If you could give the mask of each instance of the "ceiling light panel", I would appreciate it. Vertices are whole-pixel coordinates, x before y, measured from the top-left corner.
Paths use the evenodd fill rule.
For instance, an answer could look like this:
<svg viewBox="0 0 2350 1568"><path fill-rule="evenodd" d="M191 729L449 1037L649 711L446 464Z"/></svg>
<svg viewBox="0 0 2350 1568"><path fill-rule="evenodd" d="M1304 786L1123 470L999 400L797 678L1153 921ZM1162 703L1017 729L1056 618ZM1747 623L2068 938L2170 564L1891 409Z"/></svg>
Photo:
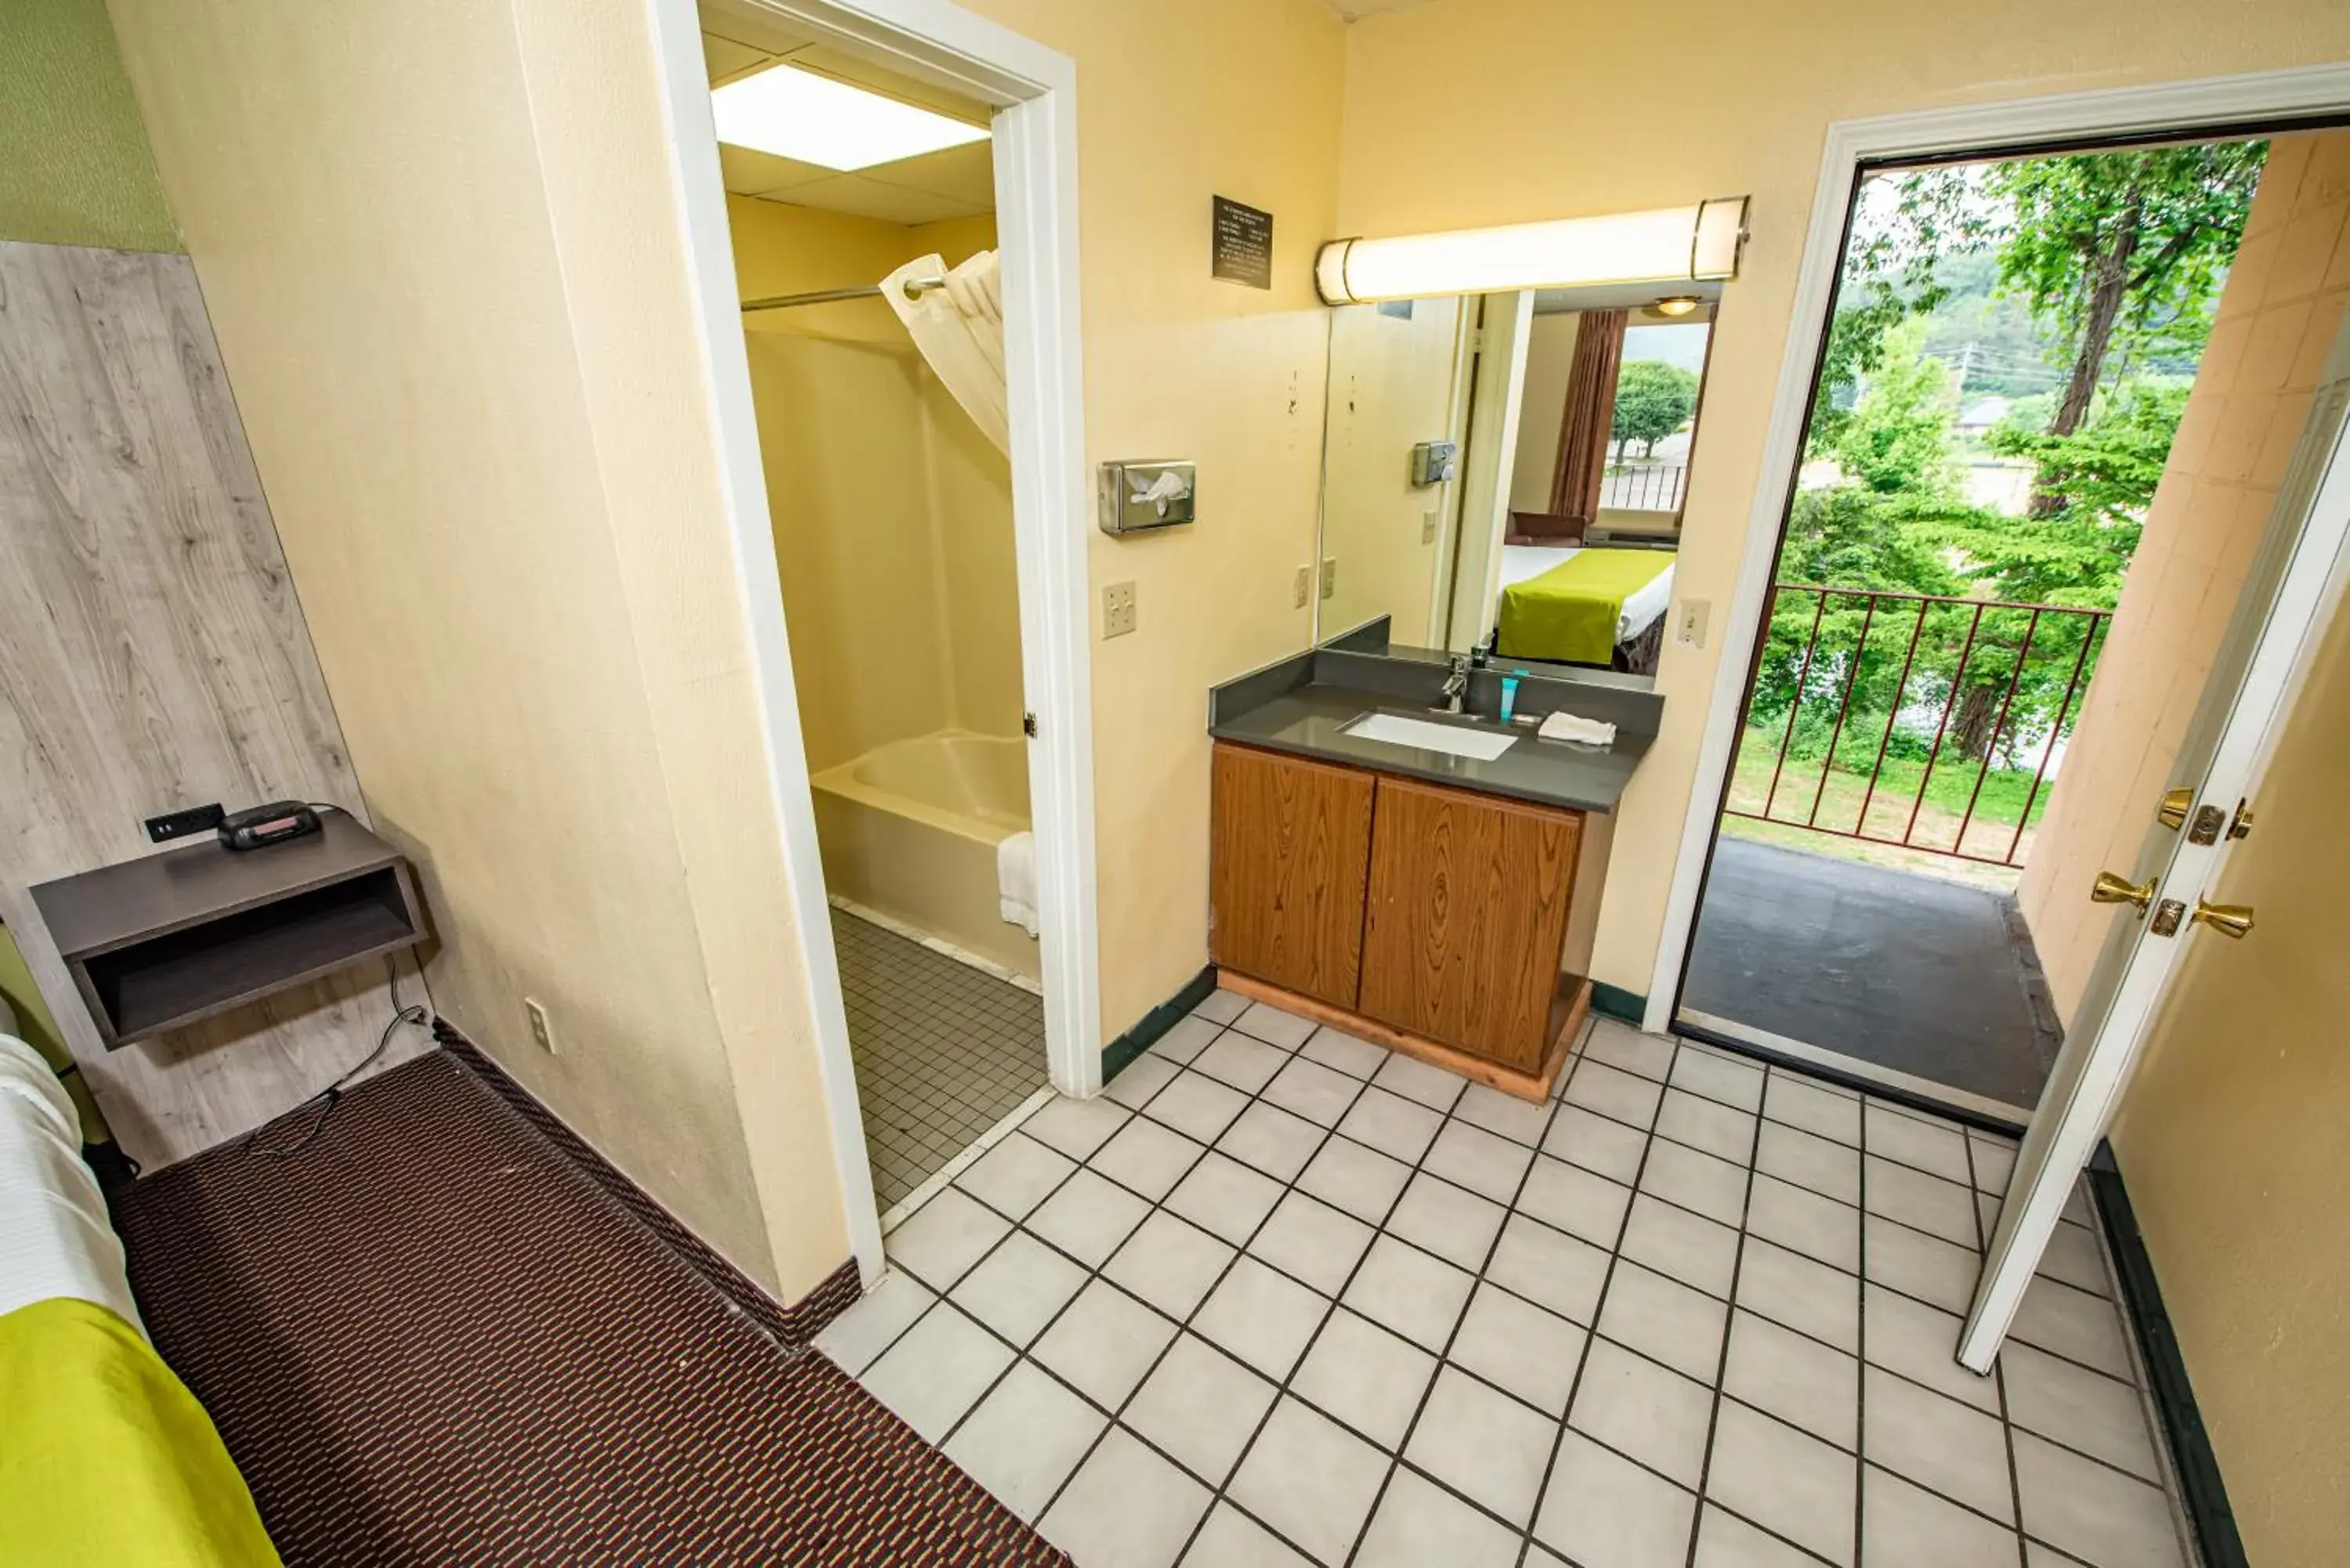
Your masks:
<svg viewBox="0 0 2350 1568"><path fill-rule="evenodd" d="M715 88L712 99L719 140L837 171L851 171L987 139L988 130L812 73L780 65Z"/></svg>

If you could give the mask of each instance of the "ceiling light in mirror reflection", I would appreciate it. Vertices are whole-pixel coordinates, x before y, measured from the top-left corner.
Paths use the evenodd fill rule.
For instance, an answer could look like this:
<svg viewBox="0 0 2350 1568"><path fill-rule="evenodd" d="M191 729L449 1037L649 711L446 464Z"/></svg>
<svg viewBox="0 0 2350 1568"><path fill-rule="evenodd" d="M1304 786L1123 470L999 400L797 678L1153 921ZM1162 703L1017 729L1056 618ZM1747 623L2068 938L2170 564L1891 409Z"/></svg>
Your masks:
<svg viewBox="0 0 2350 1568"><path fill-rule="evenodd" d="M1696 310L1702 302L1699 297L1693 295L1666 296L1657 300L1652 307L1659 314L1676 317L1687 316Z"/></svg>
<svg viewBox="0 0 2350 1568"><path fill-rule="evenodd" d="M1736 275L1744 233L1745 197L1659 210L1419 235L1337 241L1325 246L1316 260L1316 282L1323 299L1333 304L1615 283L1726 278Z"/></svg>
<svg viewBox="0 0 2350 1568"><path fill-rule="evenodd" d="M788 66L777 66L715 88L712 96L717 136L722 142L842 171L850 171L987 139L989 130Z"/></svg>

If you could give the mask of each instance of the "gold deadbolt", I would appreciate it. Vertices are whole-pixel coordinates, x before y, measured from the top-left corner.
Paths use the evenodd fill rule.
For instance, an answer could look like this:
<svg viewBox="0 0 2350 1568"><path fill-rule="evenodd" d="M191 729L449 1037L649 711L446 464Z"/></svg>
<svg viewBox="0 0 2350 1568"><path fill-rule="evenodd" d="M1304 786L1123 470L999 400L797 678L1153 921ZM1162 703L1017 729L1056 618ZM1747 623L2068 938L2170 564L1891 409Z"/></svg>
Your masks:
<svg viewBox="0 0 2350 1568"><path fill-rule="evenodd" d="M2253 929L2253 909L2243 906L2210 904L2199 898L2191 917L2192 923L2202 925L2233 940L2241 940Z"/></svg>
<svg viewBox="0 0 2350 1568"><path fill-rule="evenodd" d="M2135 908L2139 916L2144 916L2152 898L2157 884L2152 879L2142 885L2133 884L2110 871L2101 871L2096 875L2090 896L2093 901L2102 903L2127 903Z"/></svg>
<svg viewBox="0 0 2350 1568"><path fill-rule="evenodd" d="M2159 803L2157 813L2158 821L2166 827L2175 831L2183 826L2195 797L2195 790L2190 787L2180 787L2167 791Z"/></svg>
<svg viewBox="0 0 2350 1568"><path fill-rule="evenodd" d="M2230 840L2238 840L2249 836L2253 826L2253 814L2247 802L2240 801L2228 829L2228 836Z"/></svg>

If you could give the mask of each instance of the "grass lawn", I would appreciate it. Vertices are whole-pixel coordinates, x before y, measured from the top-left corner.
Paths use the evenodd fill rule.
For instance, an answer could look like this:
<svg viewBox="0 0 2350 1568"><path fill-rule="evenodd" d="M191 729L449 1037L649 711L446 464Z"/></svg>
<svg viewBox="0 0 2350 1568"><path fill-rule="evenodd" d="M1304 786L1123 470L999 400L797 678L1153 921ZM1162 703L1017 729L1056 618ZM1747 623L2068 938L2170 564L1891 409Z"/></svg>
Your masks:
<svg viewBox="0 0 2350 1568"><path fill-rule="evenodd" d="M1981 768L1946 756L1935 769L1921 805L1918 799L1923 763L1888 758L1871 793L1866 770L1874 761L1874 748L1845 744L1823 787L1821 760L1790 756L1779 772L1775 797L1770 793L1780 731L1774 727L1750 727L1743 735L1729 800L1732 811L1762 813L1769 797L1768 823L1731 815L1723 819L1724 833L1842 858L1916 870L1981 886L2012 888L2015 870L1931 852L1960 847L1971 856L2022 861L2053 794L2053 780L2043 782L2031 805L2031 823L2016 836L2033 776L2028 770L1993 769L1983 782L1970 820L1966 815ZM1880 843L1840 836L1857 828ZM1967 820L1964 845L1957 843L1961 819Z"/></svg>

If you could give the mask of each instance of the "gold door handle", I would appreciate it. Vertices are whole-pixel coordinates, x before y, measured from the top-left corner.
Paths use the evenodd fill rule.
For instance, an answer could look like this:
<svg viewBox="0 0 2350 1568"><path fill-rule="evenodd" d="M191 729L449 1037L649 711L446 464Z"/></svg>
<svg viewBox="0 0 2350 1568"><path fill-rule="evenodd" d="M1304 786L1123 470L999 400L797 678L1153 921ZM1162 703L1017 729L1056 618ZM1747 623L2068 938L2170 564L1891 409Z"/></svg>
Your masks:
<svg viewBox="0 0 2350 1568"><path fill-rule="evenodd" d="M2158 885L2151 880L2142 885L2133 884L2108 871L2100 871L2095 877L2090 896L2093 901L2102 903L2126 903L2132 905L2141 918L2145 915Z"/></svg>
<svg viewBox="0 0 2350 1568"><path fill-rule="evenodd" d="M2199 898L2191 918L2193 923L2203 925L2233 940L2241 940L2253 929L2253 909L2244 906L2210 904Z"/></svg>

